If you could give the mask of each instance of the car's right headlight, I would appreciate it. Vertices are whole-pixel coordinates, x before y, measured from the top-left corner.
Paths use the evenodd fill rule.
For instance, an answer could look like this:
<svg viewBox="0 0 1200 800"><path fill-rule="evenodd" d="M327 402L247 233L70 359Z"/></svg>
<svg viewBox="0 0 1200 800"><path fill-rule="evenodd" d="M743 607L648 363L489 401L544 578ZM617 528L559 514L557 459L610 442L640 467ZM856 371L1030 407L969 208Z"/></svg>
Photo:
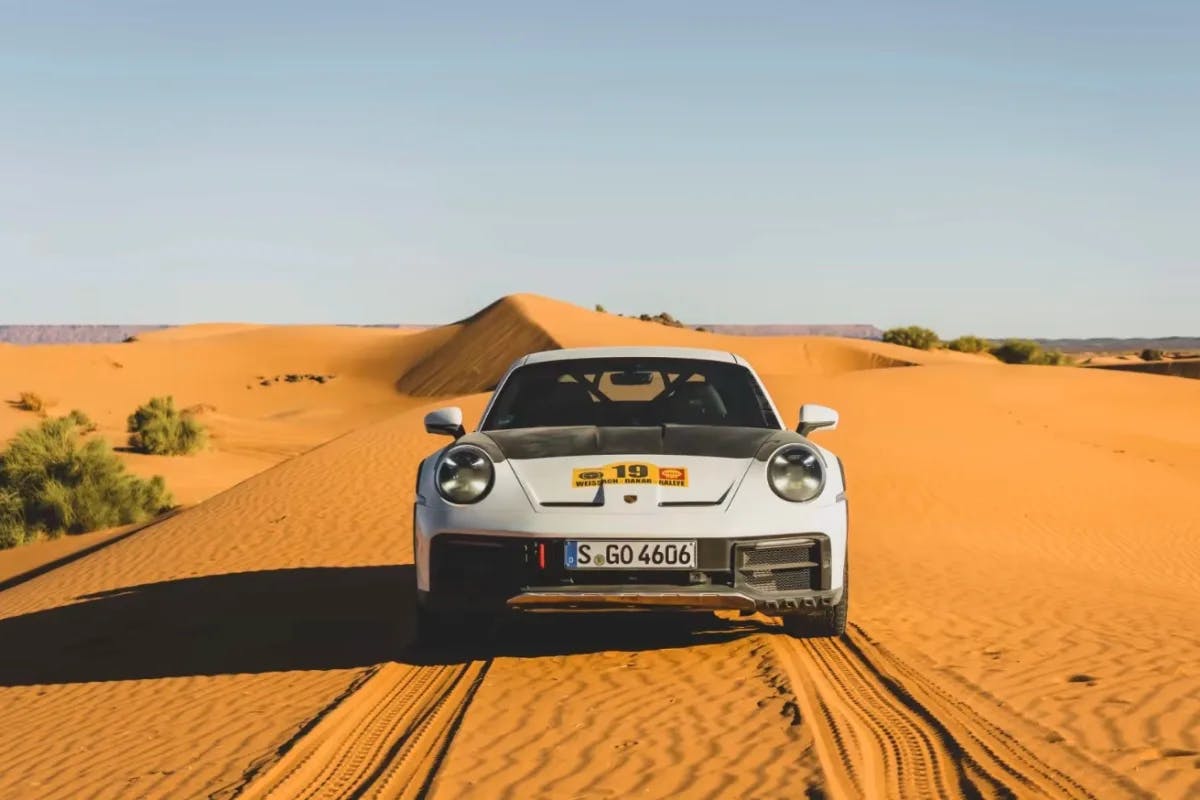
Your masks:
<svg viewBox="0 0 1200 800"><path fill-rule="evenodd" d="M435 480L439 492L443 498L453 503L468 504L477 502L487 495L493 485L495 474L494 464L482 449L469 445L451 446L444 454L437 465Z"/></svg>
<svg viewBox="0 0 1200 800"><path fill-rule="evenodd" d="M821 494L825 484L825 467L823 461L816 451L809 447L801 444L792 444L780 448L769 458L767 474L768 481L773 491L783 499L793 502L802 502L811 500Z"/></svg>

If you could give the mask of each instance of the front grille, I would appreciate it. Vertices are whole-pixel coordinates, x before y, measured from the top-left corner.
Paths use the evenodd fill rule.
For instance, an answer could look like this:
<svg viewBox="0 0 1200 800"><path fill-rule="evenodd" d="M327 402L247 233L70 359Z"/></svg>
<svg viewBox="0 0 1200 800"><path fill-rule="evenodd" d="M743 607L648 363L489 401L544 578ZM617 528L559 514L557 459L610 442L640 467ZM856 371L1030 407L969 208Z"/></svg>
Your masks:
<svg viewBox="0 0 1200 800"><path fill-rule="evenodd" d="M744 542L737 545L734 552L735 582L739 585L764 593L790 593L821 588L821 574L823 549L817 538L798 538L780 541Z"/></svg>
<svg viewBox="0 0 1200 800"><path fill-rule="evenodd" d="M792 566L809 566L819 563L819 553L815 542L811 540L800 540L792 543L771 546L745 547L740 549L740 562L737 566L742 569L771 568L778 568Z"/></svg>
<svg viewBox="0 0 1200 800"><path fill-rule="evenodd" d="M764 592L787 592L807 590L813 588L812 583L813 568L808 568L768 571L761 571L743 575L745 586Z"/></svg>
<svg viewBox="0 0 1200 800"><path fill-rule="evenodd" d="M694 586L706 584L717 586L742 586L765 594L784 594L829 588L829 542L821 534L801 534L783 539L698 539L698 567L693 570L567 570L564 565L565 538L532 539L447 533L434 536L431 542L430 565L430 590L441 597L470 602L502 601L530 588L624 585Z"/></svg>

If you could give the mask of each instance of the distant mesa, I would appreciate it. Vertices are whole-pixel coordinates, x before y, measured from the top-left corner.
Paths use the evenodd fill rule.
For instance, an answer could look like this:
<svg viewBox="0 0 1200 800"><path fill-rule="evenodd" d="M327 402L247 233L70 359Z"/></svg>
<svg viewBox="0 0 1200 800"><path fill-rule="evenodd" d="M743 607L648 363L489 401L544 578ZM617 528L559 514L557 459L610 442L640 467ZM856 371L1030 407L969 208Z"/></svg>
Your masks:
<svg viewBox="0 0 1200 800"><path fill-rule="evenodd" d="M172 325L87 325L65 324L33 325L0 325L0 342L19 345L88 343L120 343L145 333L180 327ZM749 336L826 336L881 341L883 330L872 324L734 324L702 323L684 327L701 328L719 334ZM1136 352L1149 348L1163 350L1167 354L1200 350L1200 337L1175 336L1155 338L1119 338L1105 337L1085 338L1033 339L1045 348L1071 353L1099 353ZM342 324L346 327L423 330L438 326L399 323ZM457 324L468 323L493 310L497 303L493 303Z"/></svg>
<svg viewBox="0 0 1200 800"><path fill-rule="evenodd" d="M171 325L0 325L0 342L19 345L54 344L121 343L145 333L180 327ZM829 336L878 340L882 339L882 331L874 325L856 324L832 325L782 324L704 324L696 326L718 334L754 336ZM374 323L370 324L345 324L338 327L354 327L382 329L422 330L438 326L398 323ZM470 322L493 307L489 306L459 323Z"/></svg>
<svg viewBox="0 0 1200 800"><path fill-rule="evenodd" d="M20 345L43 344L100 343L118 343L142 333L161 330L171 326L163 325L0 325L0 342Z"/></svg>
<svg viewBox="0 0 1200 800"><path fill-rule="evenodd" d="M883 331L874 325L864 324L703 324L699 326L715 333L731 335L762 336L828 336L876 340L882 340Z"/></svg>
<svg viewBox="0 0 1200 800"><path fill-rule="evenodd" d="M1167 352L1200 350L1200 337L1169 336L1156 338L1108 338L1104 337L1088 338L1033 339L1046 348L1072 352L1110 353L1123 352L1136 352L1145 349L1158 349Z"/></svg>

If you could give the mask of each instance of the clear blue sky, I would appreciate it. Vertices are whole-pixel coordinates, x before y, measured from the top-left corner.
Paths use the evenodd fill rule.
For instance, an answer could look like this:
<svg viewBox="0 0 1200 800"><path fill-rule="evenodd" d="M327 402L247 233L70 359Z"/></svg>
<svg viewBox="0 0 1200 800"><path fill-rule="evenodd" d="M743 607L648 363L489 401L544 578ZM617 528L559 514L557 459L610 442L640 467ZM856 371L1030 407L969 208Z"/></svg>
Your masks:
<svg viewBox="0 0 1200 800"><path fill-rule="evenodd" d="M191 321L438 322L462 317L506 292L531 291L629 313L667 311L694 322L921 322L949 335L1200 335L1200 2L1033 1L446 3L0 2L0 322L180 322Z"/></svg>

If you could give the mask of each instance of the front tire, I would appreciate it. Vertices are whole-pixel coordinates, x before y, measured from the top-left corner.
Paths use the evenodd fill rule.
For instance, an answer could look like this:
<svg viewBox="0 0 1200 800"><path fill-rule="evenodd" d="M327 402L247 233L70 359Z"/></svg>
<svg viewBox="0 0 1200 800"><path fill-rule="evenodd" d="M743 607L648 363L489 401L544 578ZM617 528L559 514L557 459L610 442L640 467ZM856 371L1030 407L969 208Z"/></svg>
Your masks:
<svg viewBox="0 0 1200 800"><path fill-rule="evenodd" d="M849 585L848 584L848 562L844 568L842 597L839 602L832 606L826 606L811 614L799 614L787 615L782 618L783 631L794 638L812 638L837 637L845 634L848 612Z"/></svg>

